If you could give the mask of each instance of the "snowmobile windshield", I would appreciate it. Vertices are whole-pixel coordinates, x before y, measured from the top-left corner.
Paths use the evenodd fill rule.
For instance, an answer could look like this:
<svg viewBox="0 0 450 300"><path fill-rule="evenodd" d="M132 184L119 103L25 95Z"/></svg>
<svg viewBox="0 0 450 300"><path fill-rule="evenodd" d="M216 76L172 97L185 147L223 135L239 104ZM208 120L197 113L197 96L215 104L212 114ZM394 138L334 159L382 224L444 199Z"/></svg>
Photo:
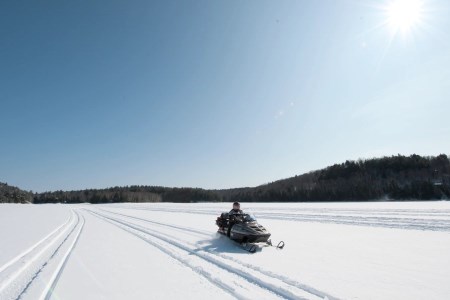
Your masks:
<svg viewBox="0 0 450 300"><path fill-rule="evenodd" d="M244 221L247 222L252 222L256 221L256 219L254 215L252 214L244 214Z"/></svg>

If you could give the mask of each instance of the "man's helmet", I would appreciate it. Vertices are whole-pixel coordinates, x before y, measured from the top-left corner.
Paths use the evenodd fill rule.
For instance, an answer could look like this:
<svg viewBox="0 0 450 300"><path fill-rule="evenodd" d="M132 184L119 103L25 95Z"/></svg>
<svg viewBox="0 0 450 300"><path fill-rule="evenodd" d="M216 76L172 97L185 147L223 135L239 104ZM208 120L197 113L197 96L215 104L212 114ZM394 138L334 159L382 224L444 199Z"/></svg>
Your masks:
<svg viewBox="0 0 450 300"><path fill-rule="evenodd" d="M239 202L234 202L233 205L233 210L240 210L240 206Z"/></svg>

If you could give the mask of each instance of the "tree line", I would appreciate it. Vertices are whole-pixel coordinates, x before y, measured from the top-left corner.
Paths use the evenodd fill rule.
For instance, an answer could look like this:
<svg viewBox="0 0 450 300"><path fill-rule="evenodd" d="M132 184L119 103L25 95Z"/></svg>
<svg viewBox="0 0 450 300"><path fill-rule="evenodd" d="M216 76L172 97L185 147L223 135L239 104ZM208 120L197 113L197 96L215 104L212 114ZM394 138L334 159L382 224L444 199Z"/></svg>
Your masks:
<svg viewBox="0 0 450 300"><path fill-rule="evenodd" d="M423 157L415 154L410 156L401 155L363 160L351 161L333 165L321 170L315 171L302 175L274 182L254 188L238 189L217 192L221 195L222 201L276 202L353 201L388 200L434 200L450 198L450 160L444 153L436 157Z"/></svg>
<svg viewBox="0 0 450 300"><path fill-rule="evenodd" d="M0 183L0 202L67 203L109 203L132 202L213 202L225 201L230 202L238 201L243 202L304 202L327 201L359 201L382 200L433 200L450 198L450 159L444 154L435 157L431 156L424 157L415 154L410 156L398 155L394 156L353 161L348 161L330 166L324 169L315 171L251 188L242 188L218 190L208 190L197 188L172 188L156 186L137 186L115 187L104 189L91 189L75 191L60 191L37 193L28 192Z"/></svg>
<svg viewBox="0 0 450 300"><path fill-rule="evenodd" d="M211 191L198 188L171 188L155 186L127 186L125 187L115 187L104 189L90 189L79 191L65 191L47 192L34 195L34 203L84 203L86 202L95 204L100 203L140 202L190 202L207 201L205 202L219 201L219 196Z"/></svg>
<svg viewBox="0 0 450 300"><path fill-rule="evenodd" d="M31 203L33 200L33 196L31 192L27 192L20 189L16 187L8 185L7 183L1 183L0 181L0 203Z"/></svg>

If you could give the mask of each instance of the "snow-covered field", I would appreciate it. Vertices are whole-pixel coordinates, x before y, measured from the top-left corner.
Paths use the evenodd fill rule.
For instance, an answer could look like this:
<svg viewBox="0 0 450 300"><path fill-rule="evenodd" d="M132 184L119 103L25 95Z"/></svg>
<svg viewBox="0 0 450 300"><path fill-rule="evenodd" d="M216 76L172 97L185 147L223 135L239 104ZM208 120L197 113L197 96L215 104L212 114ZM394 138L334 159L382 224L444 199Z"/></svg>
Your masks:
<svg viewBox="0 0 450 300"><path fill-rule="evenodd" d="M261 224L271 231L273 242L283 240L287 244L283 250L269 247L260 248L256 254L250 254L226 238L216 233L215 219L220 212L229 210L230 203L171 204L167 203L150 204L78 205L0 205L0 299L227 299L240 298L257 299L450 299L450 202L410 203L360 203L278 204L244 203L242 208L255 214Z"/></svg>

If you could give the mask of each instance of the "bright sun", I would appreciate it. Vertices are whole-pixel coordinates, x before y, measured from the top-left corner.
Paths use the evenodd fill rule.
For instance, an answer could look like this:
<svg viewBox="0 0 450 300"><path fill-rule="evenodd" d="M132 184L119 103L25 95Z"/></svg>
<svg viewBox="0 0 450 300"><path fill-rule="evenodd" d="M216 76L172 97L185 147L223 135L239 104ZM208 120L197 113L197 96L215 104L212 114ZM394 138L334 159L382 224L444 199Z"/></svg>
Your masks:
<svg viewBox="0 0 450 300"><path fill-rule="evenodd" d="M421 21L423 8L421 0L394 0L387 6L388 24L394 32L398 32L407 33L416 25Z"/></svg>

